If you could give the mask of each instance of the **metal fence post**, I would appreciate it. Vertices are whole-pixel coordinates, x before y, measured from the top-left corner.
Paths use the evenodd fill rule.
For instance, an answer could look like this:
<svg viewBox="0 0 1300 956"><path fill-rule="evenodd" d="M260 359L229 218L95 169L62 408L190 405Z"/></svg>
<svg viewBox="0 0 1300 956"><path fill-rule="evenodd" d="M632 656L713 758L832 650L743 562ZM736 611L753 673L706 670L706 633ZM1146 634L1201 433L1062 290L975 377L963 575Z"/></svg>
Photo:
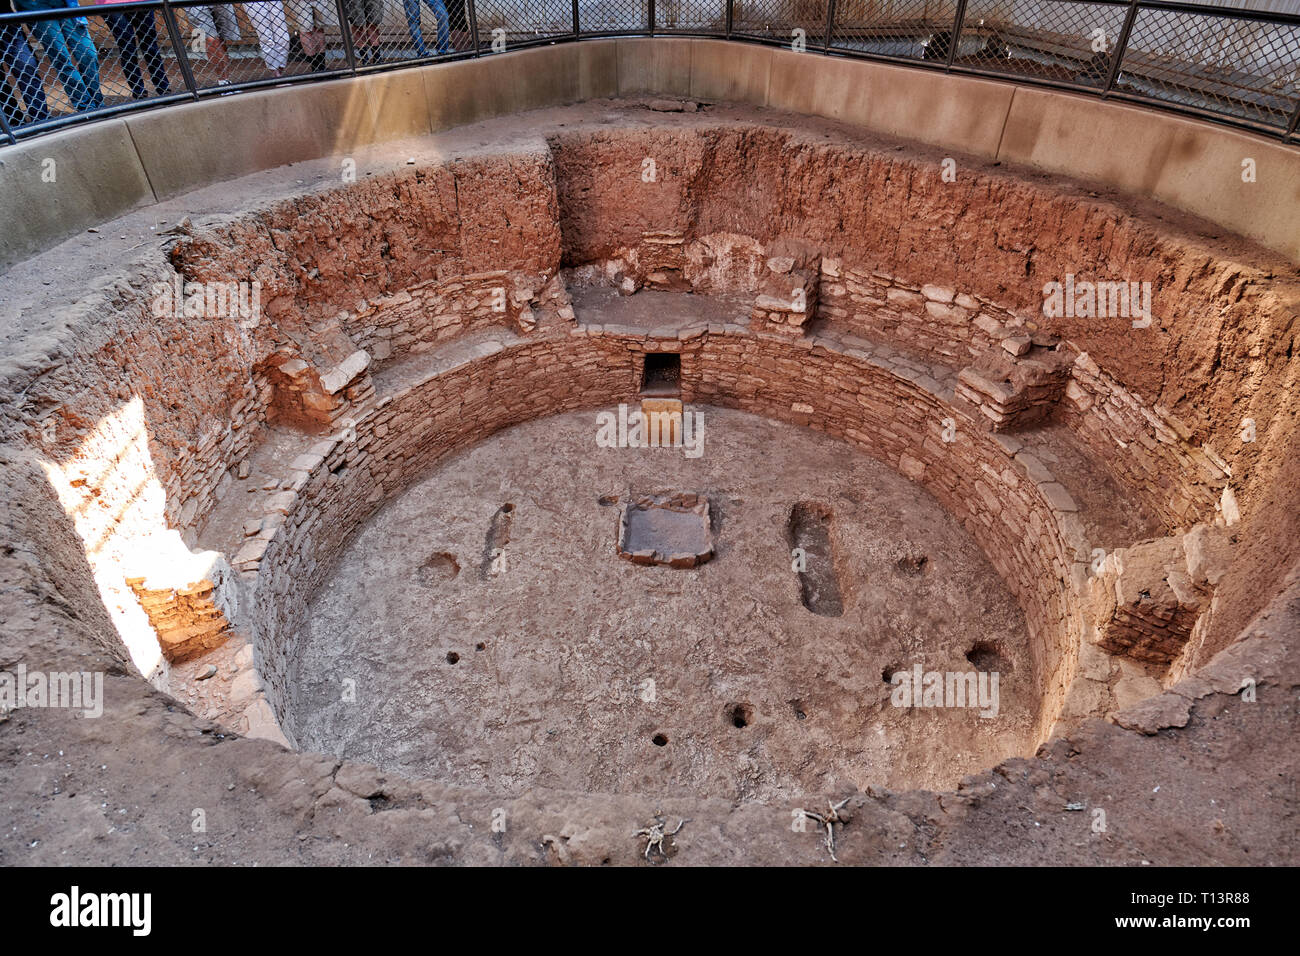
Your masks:
<svg viewBox="0 0 1300 956"><path fill-rule="evenodd" d="M1131 0L1114 52L1102 94L1104 96L1112 90L1119 74L1121 64L1139 7L1138 0Z"/></svg>
<svg viewBox="0 0 1300 956"><path fill-rule="evenodd" d="M734 11L734 0L726 0L725 30L725 34L727 38L731 37L733 29Z"/></svg>
<svg viewBox="0 0 1300 956"><path fill-rule="evenodd" d="M1297 106L1290 119L1284 138L1288 138L1295 135L1298 126L1300 126L1300 100L1297 101Z"/></svg>
<svg viewBox="0 0 1300 956"><path fill-rule="evenodd" d="M350 25L346 17L344 0L336 0L335 4L340 28L340 34L343 43L348 72L356 74L356 57Z"/></svg>
<svg viewBox="0 0 1300 956"><path fill-rule="evenodd" d="M579 10L578 0L572 0L572 10L573 32L575 39L581 35L580 27Z"/></svg>
<svg viewBox="0 0 1300 956"><path fill-rule="evenodd" d="M648 13L647 34L653 36L654 34L656 15L656 11L655 0L648 0Z"/></svg>
<svg viewBox="0 0 1300 956"><path fill-rule="evenodd" d="M170 40L177 57L178 65L187 89L194 99L198 99L198 89L180 32L172 9L168 0L162 0L162 11L165 25Z"/></svg>
<svg viewBox="0 0 1300 956"><path fill-rule="evenodd" d="M466 0L471 37L472 46L476 57L480 55L480 40L478 31L477 16L474 0Z"/></svg>
<svg viewBox="0 0 1300 956"><path fill-rule="evenodd" d="M954 25L950 41L950 47L946 59L945 71L950 71L955 61L963 27L966 8L966 0L958 0L954 21Z"/></svg>
<svg viewBox="0 0 1300 956"><path fill-rule="evenodd" d="M824 47L823 45L824 52L829 52L830 47L833 35L833 27L837 4L837 0L829 0L827 14Z"/></svg>

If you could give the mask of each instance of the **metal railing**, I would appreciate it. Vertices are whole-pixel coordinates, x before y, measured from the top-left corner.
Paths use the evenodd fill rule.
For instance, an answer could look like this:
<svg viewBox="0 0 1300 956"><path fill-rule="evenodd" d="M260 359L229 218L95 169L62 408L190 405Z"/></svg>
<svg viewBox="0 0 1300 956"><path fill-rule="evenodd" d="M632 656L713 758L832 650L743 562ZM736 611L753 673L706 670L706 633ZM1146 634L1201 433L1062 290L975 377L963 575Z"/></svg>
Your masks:
<svg viewBox="0 0 1300 956"><path fill-rule="evenodd" d="M1300 16L1160 0L240 0L216 5L195 0L151 0L51 8L74 0L11 0L21 12L0 16L0 145L124 112L266 87L497 53L529 46L615 36L697 36L782 46L811 55L854 57L964 74L995 77L1141 103L1249 129L1293 143L1300 142Z"/></svg>

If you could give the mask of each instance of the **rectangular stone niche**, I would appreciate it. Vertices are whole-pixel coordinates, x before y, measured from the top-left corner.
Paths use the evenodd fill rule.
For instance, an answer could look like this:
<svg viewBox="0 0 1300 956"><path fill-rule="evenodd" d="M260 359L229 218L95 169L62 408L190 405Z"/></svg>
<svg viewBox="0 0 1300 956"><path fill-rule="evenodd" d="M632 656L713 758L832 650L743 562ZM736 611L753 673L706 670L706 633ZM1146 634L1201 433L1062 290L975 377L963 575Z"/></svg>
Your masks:
<svg viewBox="0 0 1300 956"><path fill-rule="evenodd" d="M681 396L681 355L677 353L647 352L645 357L640 392L640 396L647 398L676 398Z"/></svg>
<svg viewBox="0 0 1300 956"><path fill-rule="evenodd" d="M691 568L710 560L714 553L708 500L704 495L678 492L654 495L641 495L630 498L620 515L617 549L619 556L636 564Z"/></svg>

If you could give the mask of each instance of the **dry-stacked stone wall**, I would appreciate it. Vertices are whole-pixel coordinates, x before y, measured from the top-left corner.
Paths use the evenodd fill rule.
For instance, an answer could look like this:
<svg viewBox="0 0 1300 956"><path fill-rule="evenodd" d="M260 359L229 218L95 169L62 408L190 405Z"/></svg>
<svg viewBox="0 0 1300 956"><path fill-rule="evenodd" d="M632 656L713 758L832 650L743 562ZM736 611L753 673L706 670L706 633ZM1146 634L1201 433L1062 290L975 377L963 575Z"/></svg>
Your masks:
<svg viewBox="0 0 1300 956"><path fill-rule="evenodd" d="M1281 581L1296 554L1300 516L1279 504L1300 470L1274 441L1298 427L1287 400L1296 371L1300 284L1292 265L1238 243L1222 243L1216 231L1156 208L1140 208L1074 184L953 159L956 169L939 150L924 156L887 148L869 150L796 131L717 126L656 131L618 129L553 135L565 265L622 259L648 236L682 236L685 243L721 235L745 236L764 250L780 242L808 242L860 278L880 276L880 289L855 280L861 305L846 306L825 286L818 300L869 336L884 328L892 341L905 341L931 360L959 368L1013 316L1023 323L1012 335L1040 332L1059 339L1078 357L1058 413L1124 488L1175 530L1205 520L1254 519L1247 534L1257 567L1241 561L1226 579L1217 632L1195 651L1199 662L1226 645ZM1149 323L1135 315L1103 316L1082 306L1044 315L1045 292L1053 283L1080 289L1085 282L1134 282L1149 298ZM924 286L954 292L951 304L924 298ZM637 184L647 158L656 159L656 181ZM704 272L726 272L706 261ZM628 196L644 197L632 211ZM1269 548L1287 558L1269 561Z"/></svg>
<svg viewBox="0 0 1300 956"><path fill-rule="evenodd" d="M906 360L820 342L787 344L764 337L735 336L709 340L685 376L684 391L695 400L740 408L770 417L803 423L848 441L892 465L933 494L945 508L961 519L1022 605L1031 637L1034 679L1043 698L1041 733L1049 729L1073 675L1073 655L1081 633L1080 598L1087 571L1088 550L1076 503L1058 482L1034 480L1016 456L1021 447L1017 439L991 436L953 408L951 387L910 366Z"/></svg>
<svg viewBox="0 0 1300 956"><path fill-rule="evenodd" d="M952 390L902 359L869 354L830 339L792 343L779 333L755 334L738 325L714 330L693 329L659 342L651 330L582 330L507 346L494 342L466 351L463 363L383 398L351 429L303 460L285 521L256 563L258 644L269 697L283 715L289 713L295 636L308 599L356 524L441 458L509 425L554 412L605 405L628 398L634 353L659 349L684 352L684 393L689 399L733 407L822 429L896 465L959 515L1024 605L1033 641L1034 679L1044 698L1041 732L1049 729L1072 677L1073 648L1081 633L1080 595L1085 576L1087 551L1075 503L1060 484L1034 481L1016 458L1017 440L987 435L946 404Z"/></svg>
<svg viewBox="0 0 1300 956"><path fill-rule="evenodd" d="M494 342L467 351L461 363L379 400L354 426L313 450L298 475L284 522L256 563L257 611L253 624L260 652L259 664L270 698L281 715L287 714L294 657L293 640L312 592L330 568L331 561L358 523L442 458L505 427L561 411L604 404L626 395L628 372L609 361L609 350L589 347L564 335L508 348Z"/></svg>
<svg viewBox="0 0 1300 956"><path fill-rule="evenodd" d="M1060 417L1095 450L1115 450L1108 458L1109 468L1140 501L1171 528L1186 527L1220 510L1228 484L1229 466L1210 443L1193 444L1193 431L1179 418L1163 407L1149 407L1102 368L1085 352L1076 358L1061 408Z"/></svg>

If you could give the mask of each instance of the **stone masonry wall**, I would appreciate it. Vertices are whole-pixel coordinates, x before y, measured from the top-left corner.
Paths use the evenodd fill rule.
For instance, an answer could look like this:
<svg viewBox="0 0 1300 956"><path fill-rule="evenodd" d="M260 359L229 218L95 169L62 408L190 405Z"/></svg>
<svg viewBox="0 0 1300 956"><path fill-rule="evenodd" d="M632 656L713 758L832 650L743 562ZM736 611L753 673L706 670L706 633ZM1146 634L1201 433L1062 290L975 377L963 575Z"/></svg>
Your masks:
<svg viewBox="0 0 1300 956"><path fill-rule="evenodd" d="M1042 316L1026 317L966 292L930 284L914 284L857 263L827 258L820 261L818 290L808 298L810 313L824 325L849 331L869 341L888 342L925 360L959 370L989 360L999 364L1014 363L1018 353L1056 348L1078 357L1073 366L1061 369L1067 380L1064 391L1055 383L1046 416L1063 419L1096 451L1108 470L1171 528L1212 518L1227 481L1226 464L1209 446L1195 447L1188 427L1166 409L1150 409L1076 346L1044 330ZM614 249L612 258L570 271L576 281L612 285L627 293L646 288L740 297L759 296L766 263L784 249L781 240L766 245L753 238L729 233L675 240L676 266L665 268L662 253L649 260L639 246Z"/></svg>
<svg viewBox="0 0 1300 956"><path fill-rule="evenodd" d="M357 311L345 311L340 319L354 342L380 363L413 352L426 351L465 333L504 325L526 333L537 326L539 310L557 314L567 308L568 297L554 273L527 274L520 271L503 269L418 283L395 294L365 301ZM567 310L562 317L572 319L572 310Z"/></svg>
<svg viewBox="0 0 1300 956"><path fill-rule="evenodd" d="M607 403L628 393L628 370L609 361L608 352L563 335L505 350L486 344L464 363L395 394L380 396L372 409L345 434L336 435L314 447L285 509L285 519L256 562L256 614L254 620L259 670L267 686L267 696L283 719L295 654L291 641L312 592L327 572L334 556L360 522L439 459L510 425L557 412ZM292 727L283 730L292 739Z"/></svg>
<svg viewBox="0 0 1300 956"><path fill-rule="evenodd" d="M636 354L657 347L684 351L684 393L693 400L725 405L822 429L884 458L932 492L965 523L1023 604L1034 643L1035 681L1044 696L1039 732L1046 734L1072 677L1073 650L1083 626L1078 600L1086 553L1074 503L1059 485L1039 486L1013 457L1018 444L983 434L944 402L944 387L906 367L859 351L856 355L788 340L786 336L731 327L716 332L702 329L663 344L611 334L552 336L506 348L490 343L461 365L381 398L350 434L322 442L306 460L282 525L256 561L256 637L268 698L285 716L295 656L292 640L312 592L353 529L387 499L444 456L483 439L495 430L541 415L617 402L630 397ZM952 443L941 439L942 421L953 416L960 422Z"/></svg>
<svg viewBox="0 0 1300 956"><path fill-rule="evenodd" d="M837 259L864 274L879 273L918 290L924 284L950 289L1041 323L1041 329L1086 354L1118 384L1117 406L1129 395L1154 414L1184 423L1189 449L1210 448L1227 464L1233 497L1254 541L1231 574L1215 637L1197 647L1198 660L1222 648L1262 605L1300 548L1300 513L1281 505L1274 490L1293 466L1277 442L1300 427L1287 403L1300 360L1300 278L1291 266L1168 211L1075 183L955 157L956 177L943 177L943 151L892 145L865 145L836 130L711 123L703 119L663 129L563 130L552 135L566 266L601 260L652 232L691 239L725 233L748 236L765 245L783 237L816 243L825 259ZM1161 477L1180 466L1182 456L1092 430L1080 433L1126 488L1148 499L1165 499L1159 513L1185 525L1206 514L1216 477L1187 492ZM1135 329L1129 319L1067 314L1047 321L1041 314L1046 286L1072 276L1079 281L1150 282L1152 324ZM1247 419L1269 433L1269 441L1244 442L1237 436ZM913 343L962 356L961 348L927 340L918 329ZM641 181L647 158L655 161L653 182ZM902 323L891 334L908 335Z"/></svg>

